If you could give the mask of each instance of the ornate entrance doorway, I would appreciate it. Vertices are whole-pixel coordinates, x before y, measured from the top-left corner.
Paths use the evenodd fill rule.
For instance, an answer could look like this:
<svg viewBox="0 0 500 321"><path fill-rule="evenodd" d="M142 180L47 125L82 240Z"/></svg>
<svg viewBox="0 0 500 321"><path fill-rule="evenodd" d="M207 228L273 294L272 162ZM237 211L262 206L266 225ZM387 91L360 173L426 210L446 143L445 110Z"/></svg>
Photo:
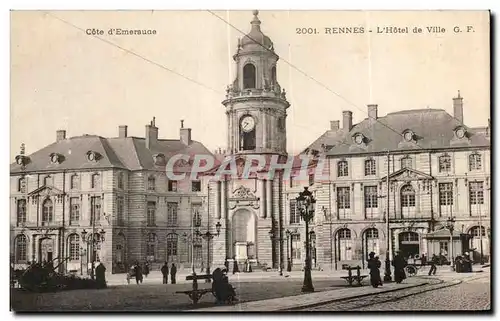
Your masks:
<svg viewBox="0 0 500 321"><path fill-rule="evenodd" d="M232 239L233 249L232 253L236 260L240 261L244 261L248 259L257 259L257 254L255 246L256 242L256 219L254 214L248 210L242 209L234 213L232 220Z"/></svg>
<svg viewBox="0 0 500 321"><path fill-rule="evenodd" d="M54 258L54 240L50 238L44 238L40 240L39 260L40 258L41 262L49 262L53 260Z"/></svg>

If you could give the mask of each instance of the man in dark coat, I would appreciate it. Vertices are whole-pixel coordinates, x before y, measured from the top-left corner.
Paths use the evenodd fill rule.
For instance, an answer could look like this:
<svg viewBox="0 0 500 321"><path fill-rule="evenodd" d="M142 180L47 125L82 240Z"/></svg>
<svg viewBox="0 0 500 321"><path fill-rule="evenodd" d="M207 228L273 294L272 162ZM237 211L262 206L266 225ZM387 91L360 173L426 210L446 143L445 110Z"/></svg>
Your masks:
<svg viewBox="0 0 500 321"><path fill-rule="evenodd" d="M96 267L96 279L97 287L100 288L106 288L105 271L107 270L102 262Z"/></svg>
<svg viewBox="0 0 500 321"><path fill-rule="evenodd" d="M135 274L136 282L137 284L142 283L143 279L142 270L140 265L139 262L136 262L135 267Z"/></svg>
<svg viewBox="0 0 500 321"><path fill-rule="evenodd" d="M168 264L166 261L165 264L161 267L161 271L163 278L163 284L168 284L168 277L169 271Z"/></svg>
<svg viewBox="0 0 500 321"><path fill-rule="evenodd" d="M436 274L437 269L436 265L439 261L438 255L434 254L433 255L430 262L431 266L429 271L428 273L429 277L431 274L434 275Z"/></svg>
<svg viewBox="0 0 500 321"><path fill-rule="evenodd" d="M233 274L241 272L239 270L238 263L236 259L233 259Z"/></svg>
<svg viewBox="0 0 500 321"><path fill-rule="evenodd" d="M370 269L370 279L371 285L375 288L376 288L381 285L382 285L382 280L380 276L380 271L381 263L378 257L375 257L375 253L371 252L370 254L369 252L368 267L369 271Z"/></svg>
<svg viewBox="0 0 500 321"><path fill-rule="evenodd" d="M147 261L145 261L144 266L144 274L146 278L147 278L150 271L149 264Z"/></svg>
<svg viewBox="0 0 500 321"><path fill-rule="evenodd" d="M225 269L228 270L229 270L229 263L227 257L224 262Z"/></svg>
<svg viewBox="0 0 500 321"><path fill-rule="evenodd" d="M171 283L173 284L176 284L176 275L177 269L174 263L173 262L170 270L171 279Z"/></svg>
<svg viewBox="0 0 500 321"><path fill-rule="evenodd" d="M400 251L397 251L392 263L394 267L394 277L397 284L401 283L406 277L405 271L404 268L406 267L407 263L403 256L401 255Z"/></svg>

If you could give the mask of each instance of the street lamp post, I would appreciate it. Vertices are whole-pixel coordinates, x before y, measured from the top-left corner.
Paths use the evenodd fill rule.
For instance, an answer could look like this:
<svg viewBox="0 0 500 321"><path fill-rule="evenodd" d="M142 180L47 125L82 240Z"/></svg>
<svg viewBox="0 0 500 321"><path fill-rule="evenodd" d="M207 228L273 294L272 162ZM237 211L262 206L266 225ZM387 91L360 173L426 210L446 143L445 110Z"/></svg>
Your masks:
<svg viewBox="0 0 500 321"><path fill-rule="evenodd" d="M194 258L194 235L191 235L191 241L189 241L188 235L185 231L182 236L186 245L186 252L188 252L188 257L189 255L189 245L187 244L191 243L191 258L190 256L191 264L192 274L195 275Z"/></svg>
<svg viewBox="0 0 500 321"><path fill-rule="evenodd" d="M291 272L291 263L292 249L292 245L291 236L292 232L291 231L287 229L285 233L286 233L287 241L287 271L290 272Z"/></svg>
<svg viewBox="0 0 500 321"><path fill-rule="evenodd" d="M280 232L276 233L277 232L273 226L269 232L270 237L272 242L275 243L275 241L278 241L279 243L280 244L282 240L280 236L279 237L279 233ZM283 275L282 268L281 253L279 253L278 258L279 256L278 263L278 271L280 276L282 276Z"/></svg>
<svg viewBox="0 0 500 321"><path fill-rule="evenodd" d="M87 245L90 241L91 247L91 279L93 279L96 277L94 276L95 260L94 249L97 244L105 241L105 233L104 229L102 229L96 234L94 230L95 228L93 225L92 237L91 241L86 239L87 232L84 228L81 234L83 240Z"/></svg>
<svg viewBox="0 0 500 321"><path fill-rule="evenodd" d="M210 243L212 239L216 236L218 237L220 234L221 227L221 223L217 221L216 228L216 232L218 232L214 234L209 231L202 233L198 230L196 231L196 235L201 237L207 241L207 263L206 274L210 275ZM206 282L209 283L211 282L211 279L207 279Z"/></svg>
<svg viewBox="0 0 500 321"><path fill-rule="evenodd" d="M306 234L306 259L304 271L304 281L302 289L302 292L314 292L314 288L312 283L311 268L311 263L309 237L309 224L314 216L314 208L316 201L311 193L308 189L308 187L304 187L304 191L300 193L298 197L296 198L301 217L305 223L306 227L305 236Z"/></svg>
<svg viewBox="0 0 500 321"><path fill-rule="evenodd" d="M450 252L449 250L450 256L450 270L453 271L454 271L453 255L453 234L454 228L455 218L450 216L447 220L446 224L446 228L450 231Z"/></svg>
<svg viewBox="0 0 500 321"><path fill-rule="evenodd" d="M387 202L386 211L386 255L385 264L384 281L389 283L392 279L391 273L390 254L390 242L391 238L390 223L390 204L389 200L390 188L390 180L389 176L390 172L390 153L388 150L387 155L387 171L386 182L387 186L386 197Z"/></svg>

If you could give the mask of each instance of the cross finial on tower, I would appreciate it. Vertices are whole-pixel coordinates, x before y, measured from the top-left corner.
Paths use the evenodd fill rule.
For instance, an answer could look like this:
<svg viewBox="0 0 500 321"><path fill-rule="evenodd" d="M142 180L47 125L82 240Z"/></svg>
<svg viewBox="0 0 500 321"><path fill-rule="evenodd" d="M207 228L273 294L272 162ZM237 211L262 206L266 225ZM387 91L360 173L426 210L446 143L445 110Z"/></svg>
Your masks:
<svg viewBox="0 0 500 321"><path fill-rule="evenodd" d="M23 142L20 147L20 155L25 155L25 145Z"/></svg>
<svg viewBox="0 0 500 321"><path fill-rule="evenodd" d="M181 128L184 128L184 120L181 120Z"/></svg>
<svg viewBox="0 0 500 321"><path fill-rule="evenodd" d="M458 94L457 98L461 98L460 94L460 90L458 90Z"/></svg>
<svg viewBox="0 0 500 321"><path fill-rule="evenodd" d="M253 13L254 16L256 16L260 13L259 12L258 10L254 10Z"/></svg>

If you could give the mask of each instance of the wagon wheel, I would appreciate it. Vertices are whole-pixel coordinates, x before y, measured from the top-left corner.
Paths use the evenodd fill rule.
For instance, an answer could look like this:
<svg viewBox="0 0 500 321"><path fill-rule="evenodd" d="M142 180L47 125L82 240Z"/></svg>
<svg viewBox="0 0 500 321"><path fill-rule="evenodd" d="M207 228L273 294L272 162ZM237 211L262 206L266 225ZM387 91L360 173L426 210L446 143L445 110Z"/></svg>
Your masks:
<svg viewBox="0 0 500 321"><path fill-rule="evenodd" d="M417 274L417 270L415 266L411 265L409 265L406 267L406 271L409 277L412 277L416 275Z"/></svg>

